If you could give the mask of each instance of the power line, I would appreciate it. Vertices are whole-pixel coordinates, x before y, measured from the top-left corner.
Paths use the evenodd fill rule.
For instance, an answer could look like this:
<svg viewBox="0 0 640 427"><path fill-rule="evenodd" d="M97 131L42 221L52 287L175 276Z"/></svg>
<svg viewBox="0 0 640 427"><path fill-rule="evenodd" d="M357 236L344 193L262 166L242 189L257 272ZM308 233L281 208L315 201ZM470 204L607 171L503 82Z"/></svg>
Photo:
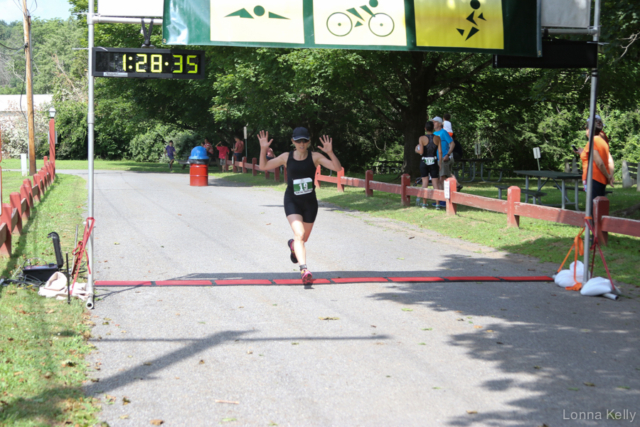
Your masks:
<svg viewBox="0 0 640 427"><path fill-rule="evenodd" d="M0 46L6 48L4 49L13 50L22 50L26 48L26 45L24 45L20 47L16 48L12 48L5 45L1 43L0 42Z"/></svg>

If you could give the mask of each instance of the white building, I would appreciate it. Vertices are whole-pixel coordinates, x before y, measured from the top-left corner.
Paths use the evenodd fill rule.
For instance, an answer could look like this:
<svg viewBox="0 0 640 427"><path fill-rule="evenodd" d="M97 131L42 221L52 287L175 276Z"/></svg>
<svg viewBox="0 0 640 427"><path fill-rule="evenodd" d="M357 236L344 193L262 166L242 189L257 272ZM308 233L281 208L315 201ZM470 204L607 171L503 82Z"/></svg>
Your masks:
<svg viewBox="0 0 640 427"><path fill-rule="evenodd" d="M0 95L0 118L6 118L10 116L14 116L21 115L23 111L26 115L27 109L27 100L26 95ZM48 110L53 104L53 94L44 94L42 95L34 95L34 110Z"/></svg>

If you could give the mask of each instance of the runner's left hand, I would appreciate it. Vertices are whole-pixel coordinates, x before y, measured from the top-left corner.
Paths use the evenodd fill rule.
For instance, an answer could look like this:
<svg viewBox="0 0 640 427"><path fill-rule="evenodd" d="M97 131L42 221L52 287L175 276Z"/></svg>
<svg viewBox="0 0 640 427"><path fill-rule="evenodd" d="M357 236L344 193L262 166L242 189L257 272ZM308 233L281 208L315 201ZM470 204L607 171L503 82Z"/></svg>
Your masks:
<svg viewBox="0 0 640 427"><path fill-rule="evenodd" d="M332 153L333 152L332 145L332 138L326 135L325 135L321 137L320 136L320 141L322 144L322 146L318 146L319 149L328 154Z"/></svg>
<svg viewBox="0 0 640 427"><path fill-rule="evenodd" d="M267 150L273 141L273 139L269 140L269 134L263 130L261 130L258 136L259 141L261 149L263 148Z"/></svg>

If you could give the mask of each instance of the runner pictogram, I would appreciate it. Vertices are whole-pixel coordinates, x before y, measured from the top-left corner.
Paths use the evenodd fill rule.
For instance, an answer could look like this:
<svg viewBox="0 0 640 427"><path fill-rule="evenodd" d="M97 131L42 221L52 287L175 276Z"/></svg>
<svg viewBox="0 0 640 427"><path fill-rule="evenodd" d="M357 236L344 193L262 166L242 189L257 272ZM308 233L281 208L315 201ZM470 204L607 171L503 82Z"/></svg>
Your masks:
<svg viewBox="0 0 640 427"><path fill-rule="evenodd" d="M474 26L467 32L465 29L457 28L457 30L463 38L466 32L466 37L465 41L468 40L479 32L481 31L478 27L478 21L486 21L486 19L483 12L479 10L481 8L481 4L479 0L473 0L470 2L470 6L473 10L466 20L470 22Z"/></svg>
<svg viewBox="0 0 640 427"><path fill-rule="evenodd" d="M504 49L505 37L504 28L503 4L504 0L414 0L415 12L416 45L420 47L436 47L494 49Z"/></svg>

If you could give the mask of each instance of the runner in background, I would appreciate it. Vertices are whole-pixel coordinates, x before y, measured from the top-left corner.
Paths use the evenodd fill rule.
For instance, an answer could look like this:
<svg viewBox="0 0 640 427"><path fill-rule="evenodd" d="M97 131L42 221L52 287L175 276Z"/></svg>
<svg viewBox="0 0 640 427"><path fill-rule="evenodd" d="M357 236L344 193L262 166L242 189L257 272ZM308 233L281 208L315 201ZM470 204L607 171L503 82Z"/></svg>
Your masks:
<svg viewBox="0 0 640 427"><path fill-rule="evenodd" d="M313 277L306 264L306 251L305 244L308 240L316 219L318 207L314 181L317 166L321 165L337 173L342 167L332 148L332 139L326 135L320 138L319 149L328 155L329 159L320 153L311 151L310 136L307 128L299 127L293 130L292 141L296 149L267 161L267 153L273 140L269 140L268 132L261 131L258 137L260 144L260 170L270 170L286 165L288 178L284 199L285 214L295 237L289 240L287 244L290 251L290 258L293 263L299 263L301 276L303 284L312 284Z"/></svg>

